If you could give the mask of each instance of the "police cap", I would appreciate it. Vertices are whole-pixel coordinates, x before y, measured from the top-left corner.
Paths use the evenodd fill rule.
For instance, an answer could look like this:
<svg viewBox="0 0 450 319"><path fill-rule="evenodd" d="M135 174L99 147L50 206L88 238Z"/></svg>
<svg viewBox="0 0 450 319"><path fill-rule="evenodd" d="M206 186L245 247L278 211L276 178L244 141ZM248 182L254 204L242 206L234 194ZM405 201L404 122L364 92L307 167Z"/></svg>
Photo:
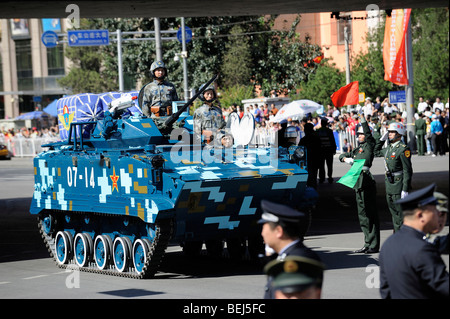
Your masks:
<svg viewBox="0 0 450 319"><path fill-rule="evenodd" d="M323 274L325 267L323 263L317 260L301 256L288 256L281 260L274 260L268 263L264 268L265 273L273 278L272 284L276 290L280 290L285 293L290 293L299 292L313 285L321 286L323 279Z"/></svg>
<svg viewBox="0 0 450 319"><path fill-rule="evenodd" d="M433 184L418 190L410 193L402 199L396 201L395 203L400 205L403 210L411 210L427 205L437 205L437 201L436 197L432 194L434 193L436 186L435 182Z"/></svg>
<svg viewBox="0 0 450 319"><path fill-rule="evenodd" d="M448 212L448 197L443 194L439 192L434 192L433 195L436 198L437 202L436 208L441 212L449 213Z"/></svg>
<svg viewBox="0 0 450 319"><path fill-rule="evenodd" d="M281 221L287 223L297 223L306 217L305 214L292 208L288 206L266 200L261 201L262 214L261 218L257 223L262 224L268 222L273 222L278 223Z"/></svg>

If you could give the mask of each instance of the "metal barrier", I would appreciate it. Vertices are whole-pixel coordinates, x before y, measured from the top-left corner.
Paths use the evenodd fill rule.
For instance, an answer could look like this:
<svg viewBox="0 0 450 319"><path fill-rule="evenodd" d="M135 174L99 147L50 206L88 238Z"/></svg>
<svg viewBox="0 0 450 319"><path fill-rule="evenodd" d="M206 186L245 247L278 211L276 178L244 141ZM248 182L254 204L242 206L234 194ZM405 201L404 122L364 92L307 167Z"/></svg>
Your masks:
<svg viewBox="0 0 450 319"><path fill-rule="evenodd" d="M33 157L45 149L41 146L48 143L55 142L60 139L56 137L50 137L44 138L40 137L34 138L14 137L11 139L7 139L3 137L0 137L0 143L5 144L12 155L16 157Z"/></svg>
<svg viewBox="0 0 450 319"><path fill-rule="evenodd" d="M351 142L353 149L357 147L359 142L355 133L355 130L349 129L351 128L346 128L345 131L334 131L334 134L337 146L337 153L343 153L342 148L344 139L347 139L350 144ZM276 139L275 136L278 132L271 130L265 130L259 131L261 130L256 129L251 144L263 146L273 145ZM381 136L385 133L386 129L383 125L380 132Z"/></svg>
<svg viewBox="0 0 450 319"><path fill-rule="evenodd" d="M11 139L7 139L0 135L0 143L5 144L13 156L18 157L33 157L37 154L43 151L42 145L60 140L58 137L53 137L41 138L43 137L33 138L15 137ZM256 131L251 143L257 145L264 146L273 145L276 140L275 136L277 132L270 130L261 131L257 130ZM342 150L343 140L346 139L352 144L353 148L357 147L358 141L354 130L347 128L346 130L337 132L338 137L335 136L338 147L337 152L341 154ZM385 129L383 126L381 130L381 135L384 135Z"/></svg>

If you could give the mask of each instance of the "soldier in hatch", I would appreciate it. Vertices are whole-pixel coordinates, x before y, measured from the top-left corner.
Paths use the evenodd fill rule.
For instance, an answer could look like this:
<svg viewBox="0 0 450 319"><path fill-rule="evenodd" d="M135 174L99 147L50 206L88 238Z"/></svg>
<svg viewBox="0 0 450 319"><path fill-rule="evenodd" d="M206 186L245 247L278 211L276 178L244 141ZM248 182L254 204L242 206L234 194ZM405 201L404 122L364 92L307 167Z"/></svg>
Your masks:
<svg viewBox="0 0 450 319"><path fill-rule="evenodd" d="M167 75L167 69L163 61L156 61L152 63L150 70L153 77L154 81L147 84L144 88L144 93L142 107L143 114L149 117L170 115L171 111L172 102L180 100L179 99L174 85L166 80L165 79Z"/></svg>
<svg viewBox="0 0 450 319"><path fill-rule="evenodd" d="M217 95L213 86L211 85L205 89L205 90L199 97L204 103L203 105L195 110L193 118L194 120L194 132L198 137L203 137L203 141L207 144L211 144L214 139L221 140L221 144L227 146L229 141L230 136L225 136L222 130L226 127L226 123L223 117L222 110L218 107L214 105L214 101L217 99Z"/></svg>

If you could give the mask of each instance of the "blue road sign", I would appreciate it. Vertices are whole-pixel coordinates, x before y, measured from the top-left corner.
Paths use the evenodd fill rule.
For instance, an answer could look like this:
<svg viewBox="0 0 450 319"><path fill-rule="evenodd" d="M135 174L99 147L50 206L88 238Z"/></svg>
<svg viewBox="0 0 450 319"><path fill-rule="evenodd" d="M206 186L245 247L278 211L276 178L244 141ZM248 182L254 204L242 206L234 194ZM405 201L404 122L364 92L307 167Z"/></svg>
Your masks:
<svg viewBox="0 0 450 319"><path fill-rule="evenodd" d="M186 40L186 43L190 42L192 39L192 31L189 27L185 26L185 31L186 37L185 35ZM180 43L182 42L182 30L180 27L177 32L177 38Z"/></svg>
<svg viewBox="0 0 450 319"><path fill-rule="evenodd" d="M58 34L53 31L47 31L42 34L41 40L46 47L51 48L56 47L58 42Z"/></svg>
<svg viewBox="0 0 450 319"><path fill-rule="evenodd" d="M406 92L404 91L390 91L389 94L389 103L394 104L402 103L406 103Z"/></svg>
<svg viewBox="0 0 450 319"><path fill-rule="evenodd" d="M90 46L109 45L109 34L108 30L72 30L68 32L68 46Z"/></svg>

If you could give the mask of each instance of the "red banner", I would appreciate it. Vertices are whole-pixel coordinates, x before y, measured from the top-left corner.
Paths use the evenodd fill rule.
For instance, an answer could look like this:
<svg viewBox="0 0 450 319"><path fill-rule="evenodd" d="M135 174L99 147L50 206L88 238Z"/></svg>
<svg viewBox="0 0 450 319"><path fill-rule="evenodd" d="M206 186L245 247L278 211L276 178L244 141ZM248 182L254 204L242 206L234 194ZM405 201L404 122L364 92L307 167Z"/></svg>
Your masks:
<svg viewBox="0 0 450 319"><path fill-rule="evenodd" d="M331 99L333 103L336 107L341 107L347 105L355 105L359 103L359 83L358 81L354 81L343 87L342 87L331 95Z"/></svg>
<svg viewBox="0 0 450 319"><path fill-rule="evenodd" d="M406 33L410 17L411 9L398 9L392 11L391 17L386 16L383 56L385 73L384 79L399 85L408 85L407 68L407 64L405 50L405 41Z"/></svg>

